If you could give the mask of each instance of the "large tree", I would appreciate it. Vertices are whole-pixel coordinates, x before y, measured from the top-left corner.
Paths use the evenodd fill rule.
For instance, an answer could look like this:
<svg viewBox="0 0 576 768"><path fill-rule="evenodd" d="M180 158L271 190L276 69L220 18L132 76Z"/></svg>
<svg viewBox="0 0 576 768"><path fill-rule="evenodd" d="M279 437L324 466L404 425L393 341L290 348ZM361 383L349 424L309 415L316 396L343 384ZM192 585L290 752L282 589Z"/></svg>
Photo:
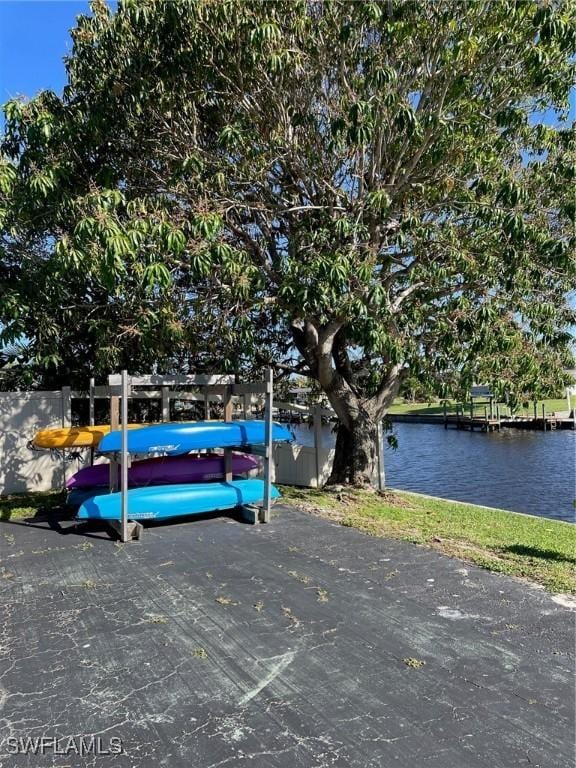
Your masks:
<svg viewBox="0 0 576 768"><path fill-rule="evenodd" d="M296 0L282 2L125 0L113 14L101 1L92 4L93 15L78 18L63 97L45 92L29 103L8 103L1 175L4 227L3 268L11 283L4 291L6 336L34 338L32 318L41 316L39 300L49 307L42 350L56 355L63 301L75 329L89 326L100 368L139 348L149 352L183 349L198 357L220 342L232 361L274 362L318 381L340 419L333 479L366 484L374 469L376 427L408 374L456 391L476 379L511 397L558 386L571 359L569 329L575 318L567 296L576 282L573 227L574 136L570 129L551 126L566 118L576 42L576 3L473 0L360 2ZM31 288L36 274L45 281Z"/></svg>

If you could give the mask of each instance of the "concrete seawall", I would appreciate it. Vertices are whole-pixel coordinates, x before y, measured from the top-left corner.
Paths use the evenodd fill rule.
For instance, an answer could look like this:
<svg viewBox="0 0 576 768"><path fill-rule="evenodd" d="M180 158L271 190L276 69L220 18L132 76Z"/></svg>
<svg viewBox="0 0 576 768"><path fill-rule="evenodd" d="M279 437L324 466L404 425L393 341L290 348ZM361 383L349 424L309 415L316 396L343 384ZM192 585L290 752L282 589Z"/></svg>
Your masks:
<svg viewBox="0 0 576 768"><path fill-rule="evenodd" d="M516 418L504 417L486 420L486 424L491 429L498 428L526 429L544 431L563 429L576 430L576 421L573 417L563 418L551 415L544 418L540 417L534 418ZM445 420L444 414L388 414L388 419L393 423L411 423L445 425L445 421L451 427L469 428L471 420L465 413L458 418L455 414L448 414ZM483 424L483 417L475 417L473 425L479 427Z"/></svg>
<svg viewBox="0 0 576 768"><path fill-rule="evenodd" d="M441 414L436 415L428 414L388 414L388 419L392 422L420 423L427 424L437 424L444 425L444 416Z"/></svg>

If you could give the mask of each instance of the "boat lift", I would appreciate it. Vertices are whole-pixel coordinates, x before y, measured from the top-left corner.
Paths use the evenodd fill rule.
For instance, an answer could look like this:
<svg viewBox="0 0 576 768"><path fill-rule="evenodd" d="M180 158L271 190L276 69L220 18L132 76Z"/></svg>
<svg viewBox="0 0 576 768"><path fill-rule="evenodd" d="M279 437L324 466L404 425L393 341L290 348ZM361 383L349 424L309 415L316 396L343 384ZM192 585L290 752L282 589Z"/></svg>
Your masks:
<svg viewBox="0 0 576 768"><path fill-rule="evenodd" d="M169 387L185 386L203 389L206 416L209 420L209 395L221 396L224 408L224 422L233 421L233 397L242 397L244 404L244 416L248 417L248 403L253 395L264 395L265 444L241 447L244 452L260 456L264 459L264 498L261 506L246 505L240 508L244 519L249 523L269 522L271 515L271 473L273 457L272 427L273 423L273 370L267 367L263 381L248 383L235 383L232 375L140 376L129 376L125 369L119 374L111 374L108 379L110 402L110 430L122 430L121 451L110 460L110 492L121 490L121 519L112 523L122 542L141 539L143 528L139 522L130 521L128 489L128 471L131 461L128 445L128 399L134 396L134 387L162 387L163 420L169 420ZM232 448L224 448L225 482L232 481ZM92 423L94 418L94 397L99 394L92 380L90 386L90 417Z"/></svg>

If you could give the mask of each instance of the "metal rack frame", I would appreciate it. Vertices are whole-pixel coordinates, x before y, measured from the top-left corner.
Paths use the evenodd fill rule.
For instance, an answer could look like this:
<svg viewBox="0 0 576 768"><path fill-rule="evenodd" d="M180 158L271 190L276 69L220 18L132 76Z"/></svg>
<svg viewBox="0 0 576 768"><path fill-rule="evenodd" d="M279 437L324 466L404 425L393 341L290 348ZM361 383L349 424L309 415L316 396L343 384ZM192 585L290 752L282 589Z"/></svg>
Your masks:
<svg viewBox="0 0 576 768"><path fill-rule="evenodd" d="M234 377L229 375L150 376L129 376L126 370L108 377L108 390L110 398L110 430L122 429L120 456L113 456L110 461L110 491L116 491L119 487L121 494L121 519L118 525L113 525L123 542L140 539L143 529L141 524L129 519L128 488L128 471L131 461L128 445L128 399L133 396L132 387L162 387L163 419L169 420L169 399L164 395L171 386L191 386L204 390L206 416L209 416L209 399L210 394L221 396L224 407L224 422L231 422L233 415L233 397L243 397L244 413L246 417L248 398L254 395L264 395L265 442L263 446L240 446L243 450L264 457L264 498L261 506L245 506L241 508L244 519L254 524L270 522L271 512L271 475L273 456L273 370L268 368L263 381L239 384L234 382ZM224 448L225 481L229 482L232 478L232 448ZM92 424L94 417L94 399L98 391L92 379L90 385L90 418ZM165 398L168 403L168 410L165 404Z"/></svg>

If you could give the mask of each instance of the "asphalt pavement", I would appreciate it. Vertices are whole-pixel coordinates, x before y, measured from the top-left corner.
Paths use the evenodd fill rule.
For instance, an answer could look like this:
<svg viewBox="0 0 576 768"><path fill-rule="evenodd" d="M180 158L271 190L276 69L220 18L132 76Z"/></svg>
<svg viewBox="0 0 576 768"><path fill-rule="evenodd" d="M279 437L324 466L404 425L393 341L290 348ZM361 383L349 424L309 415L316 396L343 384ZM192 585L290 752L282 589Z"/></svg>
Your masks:
<svg viewBox="0 0 576 768"><path fill-rule="evenodd" d="M67 520L7 522L0 525L0 767L85 766L219 768L574 768L574 615L570 603L517 579L494 574L410 543L376 538L279 504L270 525L253 526L222 516L147 527L141 542L121 545L112 541L104 529Z"/></svg>

